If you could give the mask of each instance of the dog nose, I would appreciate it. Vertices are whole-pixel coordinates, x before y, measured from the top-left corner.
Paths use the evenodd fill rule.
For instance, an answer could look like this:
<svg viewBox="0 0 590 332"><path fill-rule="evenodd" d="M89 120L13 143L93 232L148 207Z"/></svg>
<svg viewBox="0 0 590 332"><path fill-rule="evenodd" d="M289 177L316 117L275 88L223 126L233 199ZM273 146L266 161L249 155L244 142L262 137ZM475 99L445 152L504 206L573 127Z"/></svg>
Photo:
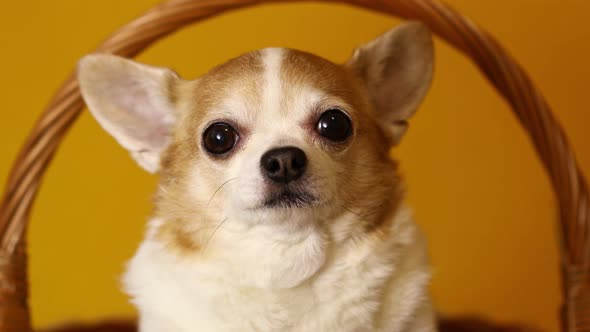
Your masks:
<svg viewBox="0 0 590 332"><path fill-rule="evenodd" d="M266 152L261 158L261 168L264 175L272 181L285 184L298 179L304 174L307 164L307 158L303 150L290 146L273 149Z"/></svg>

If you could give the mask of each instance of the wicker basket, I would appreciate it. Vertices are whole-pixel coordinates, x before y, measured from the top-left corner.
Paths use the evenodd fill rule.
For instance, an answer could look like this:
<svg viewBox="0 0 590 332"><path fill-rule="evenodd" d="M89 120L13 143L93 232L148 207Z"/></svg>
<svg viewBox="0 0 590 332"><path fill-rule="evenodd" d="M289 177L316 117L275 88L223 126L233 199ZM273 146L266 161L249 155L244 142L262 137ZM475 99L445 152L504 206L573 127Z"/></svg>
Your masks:
<svg viewBox="0 0 590 332"><path fill-rule="evenodd" d="M544 98L523 70L492 37L455 11L435 0L324 0L330 2L341 2L405 18L423 21L441 38L469 57L511 106L517 118L528 134L550 178L558 202L563 302L561 314L563 331L590 331L590 211L587 185L565 136ZM28 299L26 244L24 237L32 206L45 171L63 137L84 107L75 76L71 75L59 90L33 129L13 166L0 207L0 332L31 331ZM130 57L135 56L155 41L187 25L230 10L266 2L262 0L171 0L154 8L120 29L99 47L98 51Z"/></svg>

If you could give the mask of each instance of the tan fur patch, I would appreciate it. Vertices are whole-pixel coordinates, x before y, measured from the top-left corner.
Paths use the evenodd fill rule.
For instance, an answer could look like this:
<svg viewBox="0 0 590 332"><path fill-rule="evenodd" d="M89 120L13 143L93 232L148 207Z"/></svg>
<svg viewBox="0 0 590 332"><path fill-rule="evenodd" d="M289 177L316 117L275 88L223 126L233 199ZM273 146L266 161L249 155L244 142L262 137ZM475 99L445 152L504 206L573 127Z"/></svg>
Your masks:
<svg viewBox="0 0 590 332"><path fill-rule="evenodd" d="M260 93L257 88L263 70L260 53L255 51L231 60L215 68L195 81L184 81L176 89L178 98L176 104L181 111L180 120L175 130L173 142L163 154L161 165L161 183L155 199L155 216L163 220L163 224L156 232L156 237L175 251L184 254L197 252L203 247L206 240L219 221L211 219L204 212L207 201L194 202L187 193L190 182L189 172L197 166L204 184L219 181L217 172L210 167L202 153L199 144L201 133L198 127L203 125L203 118L216 107L218 102L231 93L238 93L245 98L249 98L248 103L259 103Z"/></svg>
<svg viewBox="0 0 590 332"><path fill-rule="evenodd" d="M191 233L183 229L181 220L167 220L160 228L156 234L156 238L161 242L165 244L170 248L182 253L187 254L193 253L202 249L202 244L197 241Z"/></svg>
<svg viewBox="0 0 590 332"><path fill-rule="evenodd" d="M288 103L293 98L292 94L302 85L309 85L318 90L322 91L328 96L336 97L352 107L347 110L351 115L356 127L356 142L351 149L340 161L345 166L345 172L338 177L346 180L342 187L341 204L346 207L345 211L354 212L364 223L363 230L370 234L375 233L385 238L395 213L404 197L404 191L398 175L396 163L389 158L389 137L379 128L377 115L369 101L369 95L363 83L352 68L335 64L312 54L290 49L286 54L282 68L282 76L285 86L284 90L285 98L283 102ZM391 183L397 184L391 189Z"/></svg>

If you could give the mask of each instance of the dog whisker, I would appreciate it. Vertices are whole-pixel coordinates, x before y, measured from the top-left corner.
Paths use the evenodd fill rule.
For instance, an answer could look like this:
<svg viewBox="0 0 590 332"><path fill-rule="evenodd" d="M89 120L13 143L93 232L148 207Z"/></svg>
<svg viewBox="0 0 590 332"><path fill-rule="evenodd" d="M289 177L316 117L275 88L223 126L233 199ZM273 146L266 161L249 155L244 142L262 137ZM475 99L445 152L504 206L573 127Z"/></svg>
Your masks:
<svg viewBox="0 0 590 332"><path fill-rule="evenodd" d="M356 165L357 167L369 170L382 170L386 169L385 166L365 164L363 163L355 163L355 167Z"/></svg>
<svg viewBox="0 0 590 332"><path fill-rule="evenodd" d="M365 217L361 215L356 212L355 212L349 208L343 205L342 204L342 208L349 212L350 213L354 215L360 219L362 220L366 218Z"/></svg>
<svg viewBox="0 0 590 332"><path fill-rule="evenodd" d="M217 193L223 186L232 181L238 179L238 177L236 177L228 180L223 183L215 190L213 194L209 200L207 204L206 209L208 208L211 202Z"/></svg>
<svg viewBox="0 0 590 332"><path fill-rule="evenodd" d="M203 251L205 251L208 245L208 244L214 235L228 219L228 217L227 217L221 221L213 230L207 239L203 248Z"/></svg>

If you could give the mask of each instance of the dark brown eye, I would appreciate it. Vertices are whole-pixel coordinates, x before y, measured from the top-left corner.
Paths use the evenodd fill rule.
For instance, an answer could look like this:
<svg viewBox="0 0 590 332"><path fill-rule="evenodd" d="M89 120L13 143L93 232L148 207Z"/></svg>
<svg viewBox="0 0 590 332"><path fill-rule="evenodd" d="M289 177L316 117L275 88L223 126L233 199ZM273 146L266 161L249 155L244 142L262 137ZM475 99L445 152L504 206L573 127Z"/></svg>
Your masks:
<svg viewBox="0 0 590 332"><path fill-rule="evenodd" d="M317 130L320 135L332 141L337 142L343 142L351 136L352 132L352 126L350 118L340 110L336 109L329 109L321 115L317 125Z"/></svg>
<svg viewBox="0 0 590 332"><path fill-rule="evenodd" d="M237 132L228 124L219 122L213 124L206 129L203 135L203 145L207 151L213 154L220 155L225 153L231 150L235 145L238 139Z"/></svg>

